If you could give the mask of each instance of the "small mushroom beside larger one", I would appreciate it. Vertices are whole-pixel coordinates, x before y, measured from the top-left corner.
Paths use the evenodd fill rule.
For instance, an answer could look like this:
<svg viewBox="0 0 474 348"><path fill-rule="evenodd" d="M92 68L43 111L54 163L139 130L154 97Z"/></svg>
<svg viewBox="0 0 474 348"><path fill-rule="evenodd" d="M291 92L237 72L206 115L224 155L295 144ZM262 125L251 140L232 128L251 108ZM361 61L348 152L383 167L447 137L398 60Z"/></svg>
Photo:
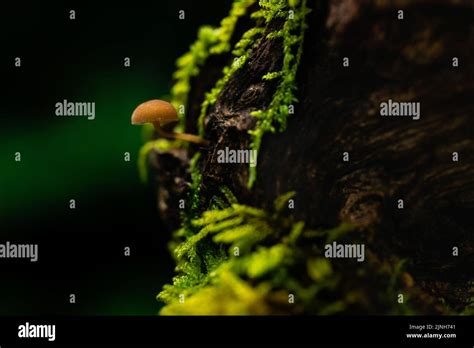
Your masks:
<svg viewBox="0 0 474 348"><path fill-rule="evenodd" d="M134 125L142 125L148 123L152 124L159 135L166 138L177 139L198 144L204 146L208 146L210 142L196 135L184 133L169 132L162 129L162 126L169 123L178 121L177 112L173 105L165 101L156 99L145 102L136 107L132 115L131 122Z"/></svg>

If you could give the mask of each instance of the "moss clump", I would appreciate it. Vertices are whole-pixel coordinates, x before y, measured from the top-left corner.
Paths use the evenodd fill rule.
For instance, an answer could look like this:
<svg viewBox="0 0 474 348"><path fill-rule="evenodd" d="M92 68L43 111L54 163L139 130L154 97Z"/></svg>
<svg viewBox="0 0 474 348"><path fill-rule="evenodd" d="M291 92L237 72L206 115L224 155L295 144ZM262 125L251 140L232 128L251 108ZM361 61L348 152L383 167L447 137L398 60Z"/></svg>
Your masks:
<svg viewBox="0 0 474 348"><path fill-rule="evenodd" d="M173 76L176 81L171 90L172 98L172 103L179 111L181 106L187 105L187 97L190 90L190 83L191 79L199 74L200 70L210 55L217 55L230 52L231 48L230 40L234 31L236 25L239 18L246 15L248 8L256 2L256 0L235 0L228 16L221 21L220 27L216 28L209 26L204 26L199 29L197 40L191 45L190 50L177 60L177 70ZM179 112L181 130L184 129L185 112Z"/></svg>
<svg viewBox="0 0 474 348"><path fill-rule="evenodd" d="M257 42L259 37L264 30L263 28L252 28L243 34L241 40L237 42L232 53L234 57L233 63L229 66L226 66L223 70L223 76L218 80L213 88L207 93L201 106L201 110L198 122L199 135L204 136L204 120L210 106L214 105L222 89L235 72L242 67L243 67L246 62L252 47Z"/></svg>
<svg viewBox="0 0 474 348"><path fill-rule="evenodd" d="M200 213L200 190L201 180L202 176L199 169L198 163L202 153L198 152L197 151L191 160L190 165L191 182L189 185L189 189L187 199L187 209L185 209L181 216L182 225L188 227L190 222L196 215Z"/></svg>
<svg viewBox="0 0 474 348"><path fill-rule="evenodd" d="M211 91L207 93L202 104L198 124L199 135L204 136L204 121L210 106L214 105L222 89L235 72L245 64L252 47L258 44L262 34L268 30L268 25L276 20L285 20L281 30L270 32L266 38L283 40L284 53L283 64L281 71L271 72L263 76L264 80L276 79L280 80L276 91L270 104L267 109L253 112L252 115L257 118L257 124L255 129L249 132L252 137L251 148L258 151L260 147L263 135L268 132L283 131L286 127L286 120L290 113L289 107L298 101L295 95L297 87L295 81L297 70L300 63L303 50L304 34L307 27L306 16L310 11L307 6L307 0L297 1L261 0L259 3L260 9L251 14L251 18L263 20L264 26L257 26L247 31L235 46L232 52L234 56L233 63L223 69L223 75L217 82ZM257 171L256 167L249 166L250 171L248 187L252 187L256 179ZM184 90L189 91L189 85Z"/></svg>
<svg viewBox="0 0 474 348"><path fill-rule="evenodd" d="M396 303L397 294L403 292L406 298L415 293L404 285L402 263L379 261L370 251L364 265L350 260L331 260L324 257L324 245L334 240L354 239L353 227L345 224L330 230L307 230L302 222L295 221L287 214L284 203L294 194L290 193L276 200L272 212L225 201L224 194L220 202L227 202L227 208L206 211L176 232L174 241L171 245L177 264L178 275L174 279L172 285L166 285L157 298L167 304L161 311L161 315L276 314L323 314L352 313L358 310L368 313L379 313L379 308L387 314L410 314L415 312L409 305Z"/></svg>
<svg viewBox="0 0 474 348"><path fill-rule="evenodd" d="M278 87L268 108L264 110L253 112L252 115L257 118L257 125L255 129L249 132L252 136L251 148L258 151L260 147L263 136L268 132L283 131L286 129L287 118L290 113L290 107L298 101L295 95L297 87L295 81L297 72L303 52L303 46L305 31L307 27L306 20L306 16L310 11L307 6L307 0L296 0L287 2L276 0L260 1L262 8L259 15L264 17L268 24L276 18L285 18L285 22L281 30L270 33L269 37L274 39L281 38L283 42L284 56L282 70L277 72L271 72L262 77L266 80L279 79ZM256 181L257 173L257 168L250 166L249 169L250 174L249 176L248 187L251 188Z"/></svg>

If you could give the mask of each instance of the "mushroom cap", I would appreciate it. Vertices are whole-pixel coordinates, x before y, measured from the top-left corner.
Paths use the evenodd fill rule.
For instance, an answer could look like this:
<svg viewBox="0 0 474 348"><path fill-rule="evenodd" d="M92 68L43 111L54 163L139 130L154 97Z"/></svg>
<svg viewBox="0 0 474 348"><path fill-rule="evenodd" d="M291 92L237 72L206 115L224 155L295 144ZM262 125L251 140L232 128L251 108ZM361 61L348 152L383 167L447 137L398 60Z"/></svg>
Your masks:
<svg viewBox="0 0 474 348"><path fill-rule="evenodd" d="M173 105L168 102L161 100L156 99L145 102L137 106L132 115L131 120L132 125L139 125L147 123L158 123L162 125L179 120L178 119L177 112Z"/></svg>

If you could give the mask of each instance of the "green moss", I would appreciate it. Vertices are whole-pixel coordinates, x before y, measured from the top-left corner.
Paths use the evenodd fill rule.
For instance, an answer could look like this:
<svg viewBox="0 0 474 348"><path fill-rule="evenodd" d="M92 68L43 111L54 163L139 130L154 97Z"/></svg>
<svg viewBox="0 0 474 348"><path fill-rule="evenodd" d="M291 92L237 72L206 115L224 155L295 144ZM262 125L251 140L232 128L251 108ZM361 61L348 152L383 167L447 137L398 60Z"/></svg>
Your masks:
<svg viewBox="0 0 474 348"><path fill-rule="evenodd" d="M200 136L204 136L204 120L210 106L214 105L223 88L236 71L245 65L249 54L253 45L257 42L258 38L263 31L263 28L252 28L243 34L242 38L236 44L232 53L234 57L233 63L229 66L226 66L223 70L223 75L216 83L210 92L206 93L205 98L201 106L201 110L198 122L198 128Z"/></svg>
<svg viewBox="0 0 474 348"><path fill-rule="evenodd" d="M197 152L191 160L190 165L191 182L189 185L188 195L186 201L186 208L181 215L181 219L183 227L190 227L191 220L197 216L201 210L200 205L201 207L200 193L201 177L202 177L199 166L199 160L201 156L201 152Z"/></svg>
<svg viewBox="0 0 474 348"><path fill-rule="evenodd" d="M230 41L239 18L246 15L248 8L256 2L256 0L236 0L232 5L229 15L221 21L220 27L216 28L209 26L204 26L199 29L197 40L191 45L190 50L177 60L177 70L173 76L176 81L171 90L172 99L172 103L179 111L181 106L187 106L187 97L190 90L190 83L191 79L199 74L200 70L210 55L217 55L230 52L231 48ZM184 130L184 126L185 112L179 112L180 122L180 126L178 130Z"/></svg>
<svg viewBox="0 0 474 348"><path fill-rule="evenodd" d="M149 152L153 150L158 151L166 151L170 149L179 147L180 141L172 141L165 139L159 139L146 142L140 149L138 157L138 165L139 175L142 182L145 183L148 181L148 171L147 160Z"/></svg>
<svg viewBox="0 0 474 348"><path fill-rule="evenodd" d="M349 313L355 308L374 313L374 308L383 308L385 313L396 314L413 314L413 310L409 304L398 305L396 294L403 292L407 300L412 292L401 283L403 263L381 262L376 258L369 256L364 264L354 264L349 260L331 260L324 257L324 246L327 241L346 238L355 230L347 224L330 230L311 230L304 228L304 223L294 221L281 203L294 195L290 193L277 199L271 212L227 201L227 208L206 211L175 234L180 241L172 244L173 254L177 261L178 274L171 285L166 285L157 298L167 304L161 311L161 315L272 314L285 313L328 314ZM289 302L289 295L294 295L295 303ZM367 298L375 293L377 298Z"/></svg>
<svg viewBox="0 0 474 348"><path fill-rule="evenodd" d="M269 106L267 109L254 112L252 115L257 118L257 125L255 129L249 132L252 137L251 149L259 151L262 139L265 134L269 132L282 131L286 130L287 119L290 113L289 107L298 101L295 95L297 87L295 81L297 72L303 52L303 46L305 31L307 27L306 20L306 16L310 11L307 6L307 0L297 1L289 1L289 5L279 0L261 1L263 10L262 14L268 23L277 17L286 19L281 31L271 32L268 37L274 39L279 38L283 39L284 54L282 70L277 72L270 72L262 78L266 80L273 79L280 79L277 89ZM256 181L257 173L257 167L253 166L249 166L249 176L248 187L251 188ZM293 18L289 16L289 11L292 11Z"/></svg>
<svg viewBox="0 0 474 348"><path fill-rule="evenodd" d="M307 7L307 0L297 1L263 0L259 1L260 9L251 14L253 19L264 18L266 25L279 18L285 20L282 29L268 34L268 39L283 39L284 55L282 71L271 72L263 76L263 80L280 79L276 92L268 108L251 114L258 118L256 128L249 132L252 137L251 148L258 151L264 134L268 132L283 131L286 127L286 120L289 114L288 107L298 101L295 95L296 89L295 78L303 51L304 34L306 27L306 16L310 11ZM223 68L223 75L206 95L202 104L198 124L199 135L204 136L204 121L210 106L214 105L223 88L236 71L244 65L252 48L257 45L262 33L268 28L256 27L247 31L235 46L232 52L235 58L232 64ZM250 189L256 180L257 168L251 165L248 185Z"/></svg>
<svg viewBox="0 0 474 348"><path fill-rule="evenodd" d="M218 285L211 287L206 287L189 298L185 297L185 301L183 304L175 301L170 303L161 310L161 315L244 315L250 313L260 314L261 315L268 314L271 310L265 301L269 289L262 284L261 286L253 287L232 273L223 271L219 275L219 281Z"/></svg>

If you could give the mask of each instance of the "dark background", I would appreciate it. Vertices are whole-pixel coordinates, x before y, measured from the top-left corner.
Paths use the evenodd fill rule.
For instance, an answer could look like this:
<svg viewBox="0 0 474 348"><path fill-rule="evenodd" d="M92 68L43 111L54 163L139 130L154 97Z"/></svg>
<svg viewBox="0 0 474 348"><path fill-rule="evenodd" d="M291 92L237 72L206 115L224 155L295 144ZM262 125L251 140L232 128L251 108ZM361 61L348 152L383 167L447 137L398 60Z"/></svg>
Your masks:
<svg viewBox="0 0 474 348"><path fill-rule="evenodd" d="M130 116L136 105L149 99L161 97L169 92L175 60L186 51L196 37L198 27L203 24L217 25L230 9L231 1L214 1L177 0L173 1L95 3L89 6L79 3L51 2L39 4L3 2L0 8L0 243L39 243L39 260L35 263L25 260L0 259L0 315L49 314L108 315L155 315L161 306L155 298L164 283L172 281L173 265L167 249L168 233L161 227L152 190L140 182L137 169L138 152L146 137L142 128L130 126ZM55 103L64 100L96 103L96 119L91 121L83 117L55 117ZM186 10L186 20L178 20L178 10ZM124 57L131 57L131 68L123 67ZM22 68L14 67L14 57L21 57ZM69 210L69 199L76 199L76 210ZM131 246L131 257L124 257L124 246ZM21 151L22 162L14 162L14 154ZM76 20L69 20L70 9L76 10ZM76 294L76 304L69 304L70 293ZM131 152L131 161L125 163L123 154Z"/></svg>

